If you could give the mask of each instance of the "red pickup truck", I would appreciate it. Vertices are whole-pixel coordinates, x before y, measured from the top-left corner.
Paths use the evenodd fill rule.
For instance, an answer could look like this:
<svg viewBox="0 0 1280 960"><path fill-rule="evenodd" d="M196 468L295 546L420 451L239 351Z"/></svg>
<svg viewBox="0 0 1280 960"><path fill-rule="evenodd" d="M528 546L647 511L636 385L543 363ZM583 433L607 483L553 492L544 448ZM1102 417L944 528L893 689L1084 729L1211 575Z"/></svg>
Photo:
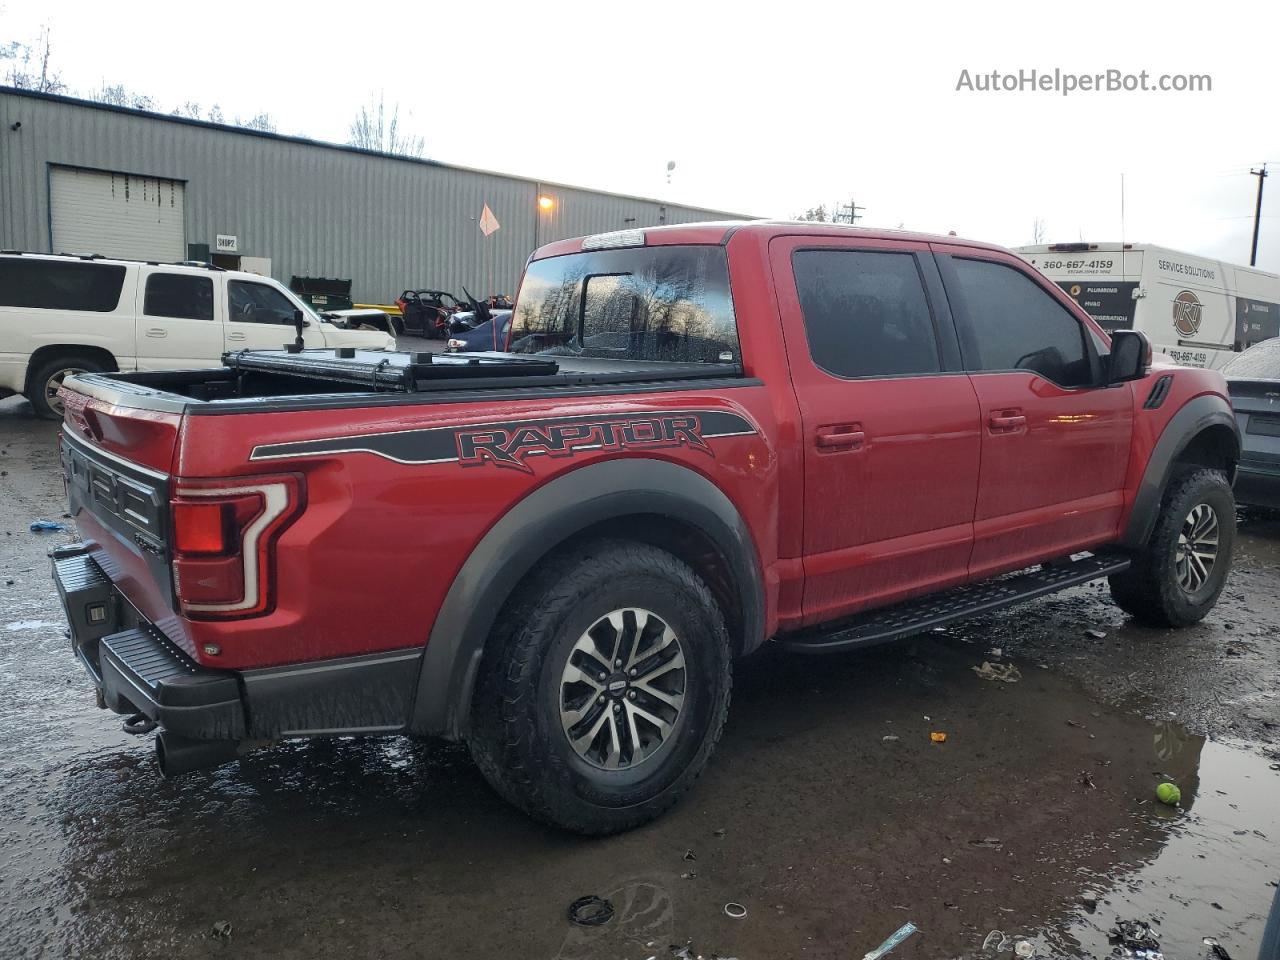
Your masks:
<svg viewBox="0 0 1280 960"><path fill-rule="evenodd" d="M464 739L497 791L534 816L577 832L608 833L638 825L670 807L705 767L727 716L734 660L770 641L810 654L856 649L1106 576L1121 608L1145 622L1174 626L1198 622L1216 602L1231 564L1238 433L1222 378L1212 371L1151 365L1150 347L1138 332L1105 333L1055 285L1006 250L963 240L823 225L756 222L633 230L554 243L535 252L525 272L505 353L442 355L295 348L227 355L218 370L83 375L67 381L61 450L69 498L84 543L55 552L53 568L79 654L105 706L159 732L158 757L167 774L228 761L246 750L289 737L414 734Z"/></svg>

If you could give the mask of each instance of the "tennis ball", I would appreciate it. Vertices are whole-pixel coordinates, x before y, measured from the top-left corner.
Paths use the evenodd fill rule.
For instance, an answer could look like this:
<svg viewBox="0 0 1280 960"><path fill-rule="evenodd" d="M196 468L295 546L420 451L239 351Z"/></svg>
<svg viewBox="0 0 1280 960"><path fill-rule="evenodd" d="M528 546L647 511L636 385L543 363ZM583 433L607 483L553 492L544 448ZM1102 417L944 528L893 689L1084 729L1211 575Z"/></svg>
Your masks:
<svg viewBox="0 0 1280 960"><path fill-rule="evenodd" d="M1166 805L1175 806L1180 803L1181 795L1179 787L1170 782L1163 782L1158 785L1155 792L1158 800Z"/></svg>

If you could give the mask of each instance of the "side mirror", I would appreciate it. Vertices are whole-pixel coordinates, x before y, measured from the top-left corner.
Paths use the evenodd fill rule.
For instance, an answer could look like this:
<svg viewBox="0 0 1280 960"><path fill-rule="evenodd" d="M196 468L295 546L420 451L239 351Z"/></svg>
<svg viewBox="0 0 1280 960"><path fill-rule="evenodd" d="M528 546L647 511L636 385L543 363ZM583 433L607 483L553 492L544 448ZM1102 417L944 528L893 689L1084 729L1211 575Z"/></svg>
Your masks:
<svg viewBox="0 0 1280 960"><path fill-rule="evenodd" d="M1146 336L1141 332L1130 330L1119 330L1112 333L1111 351L1107 358L1106 369L1106 383L1112 385L1141 379L1147 372L1151 364L1152 348Z"/></svg>

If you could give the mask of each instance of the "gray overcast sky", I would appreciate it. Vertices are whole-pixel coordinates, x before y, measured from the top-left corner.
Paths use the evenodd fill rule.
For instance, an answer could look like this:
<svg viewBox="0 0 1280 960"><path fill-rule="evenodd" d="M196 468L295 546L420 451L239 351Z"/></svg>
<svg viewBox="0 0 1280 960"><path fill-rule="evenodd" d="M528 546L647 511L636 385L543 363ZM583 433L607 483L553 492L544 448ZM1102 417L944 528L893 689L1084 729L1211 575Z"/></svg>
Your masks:
<svg viewBox="0 0 1280 960"><path fill-rule="evenodd" d="M1125 237L1247 263L1256 182L1248 168L1272 161L1258 263L1280 272L1280 70L1275 66L1280 4L1161 2L822 4L500 2L241 4L196 7L157 2L40 4L7 0L0 15L0 39L30 39L46 24L52 33L54 62L73 91L118 83L149 94L168 110L186 100L220 104L227 117L269 111L280 131L342 142L356 108L378 90L398 102L434 159L760 215L791 216L813 205L854 198L866 208L863 224L957 233L1010 245L1031 242L1033 218L1044 218L1048 240L1120 239L1121 172L1126 182ZM1211 74L1212 93L956 92L960 70L1015 72L1020 69ZM667 160L678 163L670 188L664 175Z"/></svg>

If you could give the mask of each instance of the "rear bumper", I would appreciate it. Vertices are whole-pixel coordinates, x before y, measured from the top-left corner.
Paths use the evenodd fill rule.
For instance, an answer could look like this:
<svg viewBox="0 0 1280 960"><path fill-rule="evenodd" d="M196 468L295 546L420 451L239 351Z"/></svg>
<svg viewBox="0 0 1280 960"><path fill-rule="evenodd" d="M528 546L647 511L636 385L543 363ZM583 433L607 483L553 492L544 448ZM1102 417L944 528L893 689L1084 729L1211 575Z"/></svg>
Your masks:
<svg viewBox="0 0 1280 960"><path fill-rule="evenodd" d="M407 728L424 651L419 647L349 657L235 671L215 670L196 663L133 607L83 546L75 545L53 551L53 576L70 626L73 648L99 692L102 705L120 714L143 713L170 733L193 740L268 741L285 737L398 733Z"/></svg>
<svg viewBox="0 0 1280 960"><path fill-rule="evenodd" d="M1243 504L1276 509L1280 509L1280 459L1260 459L1244 458L1238 465L1234 489L1236 501Z"/></svg>
<svg viewBox="0 0 1280 960"><path fill-rule="evenodd" d="M240 740L246 737L246 712L239 675L230 672L210 670L193 662L153 625L140 618L82 546L56 550L53 557L53 576L70 626L73 649L99 691L102 704L119 714L142 713L172 733L198 740Z"/></svg>

